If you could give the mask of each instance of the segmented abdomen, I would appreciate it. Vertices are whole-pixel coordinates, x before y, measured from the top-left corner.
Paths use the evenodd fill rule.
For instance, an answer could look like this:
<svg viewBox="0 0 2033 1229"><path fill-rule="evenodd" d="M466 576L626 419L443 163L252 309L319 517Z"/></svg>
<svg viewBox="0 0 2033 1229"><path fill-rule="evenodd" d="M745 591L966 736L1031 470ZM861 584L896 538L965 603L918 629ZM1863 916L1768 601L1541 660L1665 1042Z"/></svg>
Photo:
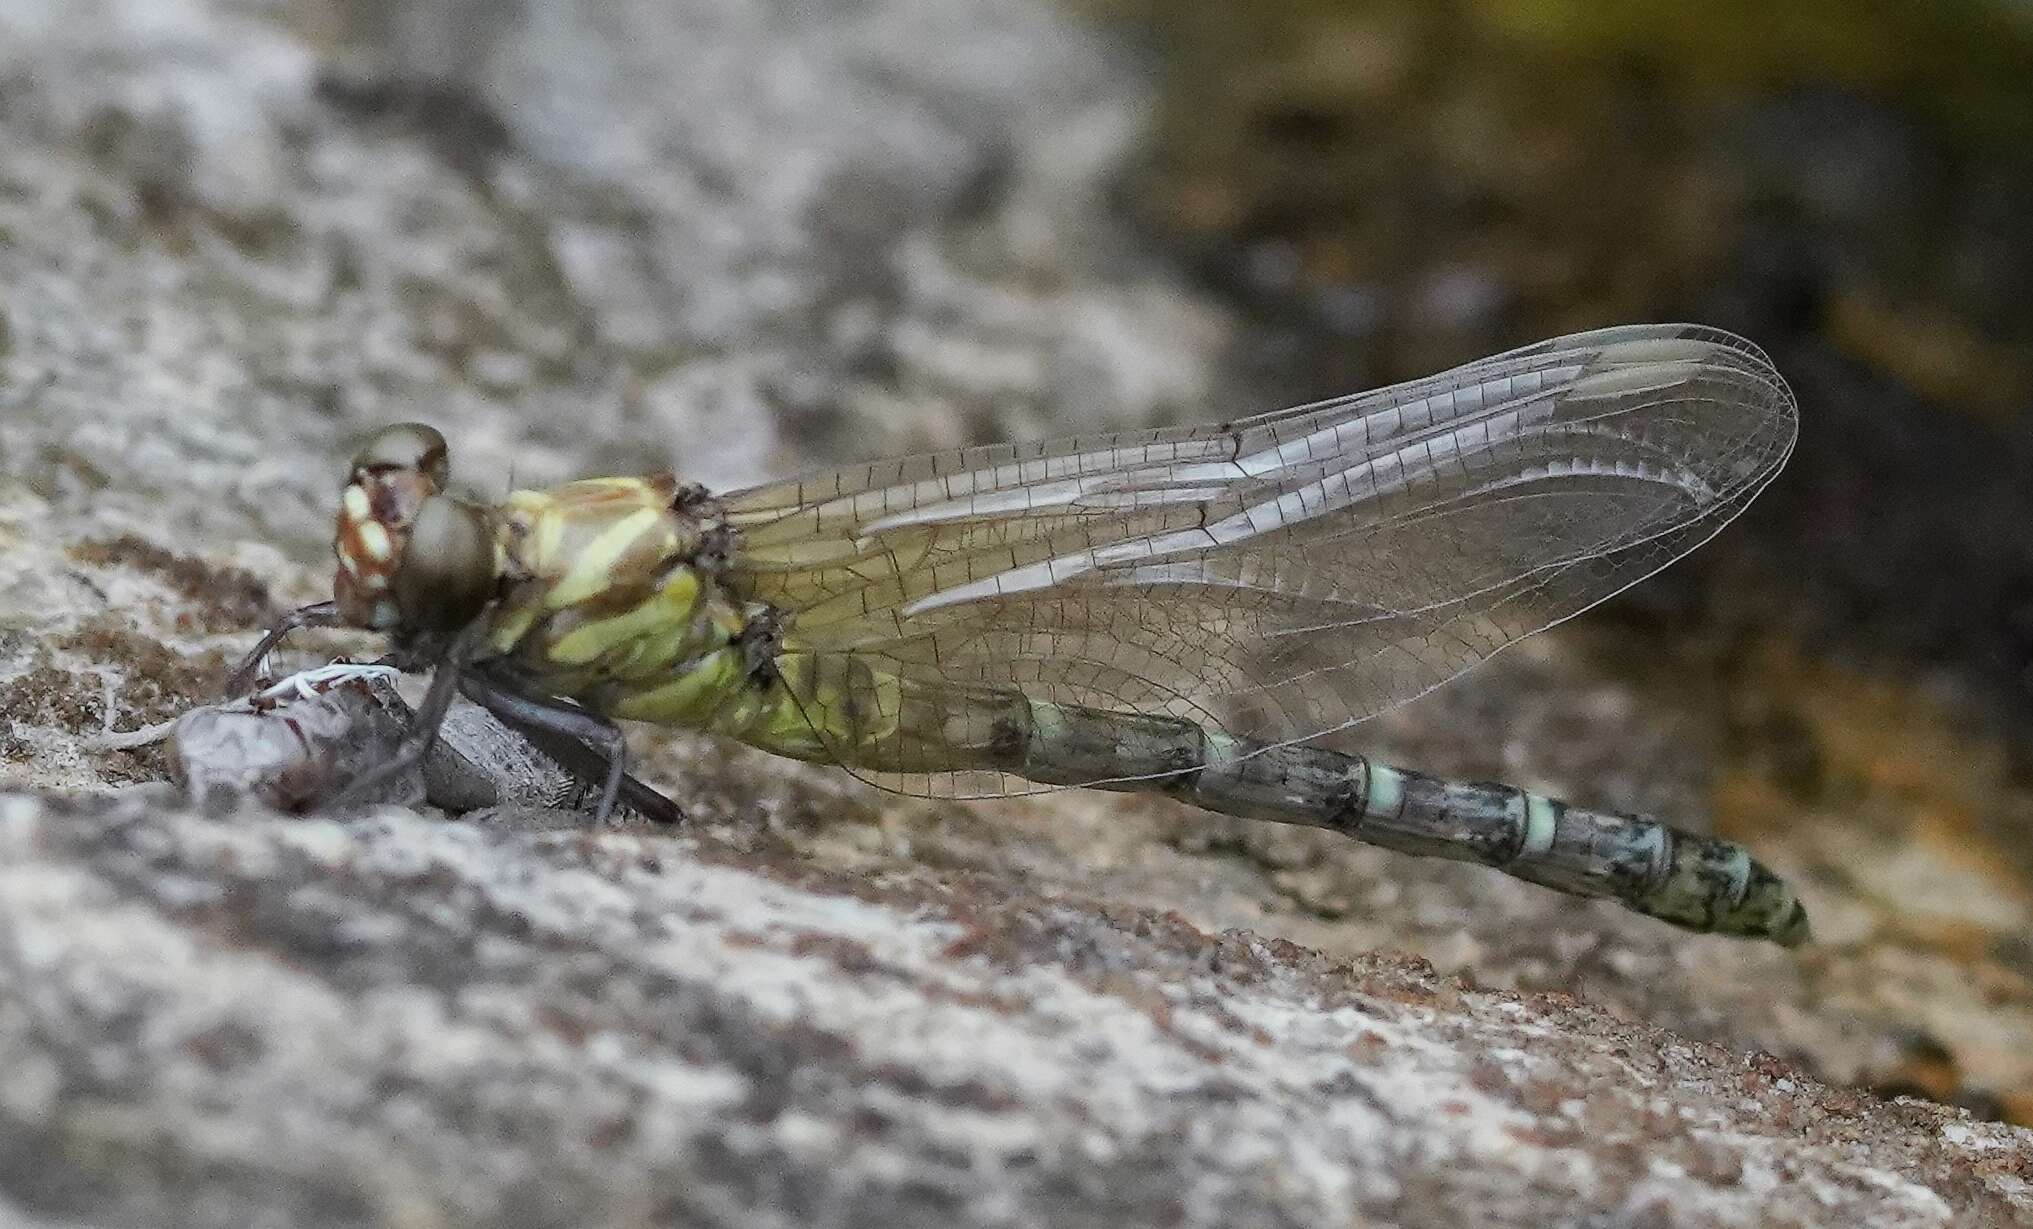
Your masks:
<svg viewBox="0 0 2033 1229"><path fill-rule="evenodd" d="M1300 743L1270 747L1169 716L1122 713L1032 700L1016 693L891 682L894 690L868 708L897 714L899 721L839 725L824 757L882 772L1001 771L1046 785L1079 785L1118 791L1162 792L1220 814L1323 828L1400 852L1474 862L1571 894L1614 898L1629 908L1689 929L1799 944L1809 934L1805 910L1785 882L1735 843L1681 831L1654 819L1576 807L1505 784L1455 782Z"/></svg>

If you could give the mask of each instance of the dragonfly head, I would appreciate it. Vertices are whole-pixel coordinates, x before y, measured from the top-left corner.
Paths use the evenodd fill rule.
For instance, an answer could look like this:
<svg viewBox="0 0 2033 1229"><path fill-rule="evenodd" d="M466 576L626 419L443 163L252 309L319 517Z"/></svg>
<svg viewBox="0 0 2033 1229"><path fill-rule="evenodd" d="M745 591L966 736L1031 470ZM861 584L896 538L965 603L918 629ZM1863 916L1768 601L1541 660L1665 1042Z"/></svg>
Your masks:
<svg viewBox="0 0 2033 1229"><path fill-rule="evenodd" d="M384 428L367 441L353 460L341 500L334 541L338 564L334 582L334 600L347 624L392 633L399 642L442 643L480 614L493 592L498 574L494 541L485 512L444 492L448 473L446 440L438 431L424 424L406 423Z"/></svg>

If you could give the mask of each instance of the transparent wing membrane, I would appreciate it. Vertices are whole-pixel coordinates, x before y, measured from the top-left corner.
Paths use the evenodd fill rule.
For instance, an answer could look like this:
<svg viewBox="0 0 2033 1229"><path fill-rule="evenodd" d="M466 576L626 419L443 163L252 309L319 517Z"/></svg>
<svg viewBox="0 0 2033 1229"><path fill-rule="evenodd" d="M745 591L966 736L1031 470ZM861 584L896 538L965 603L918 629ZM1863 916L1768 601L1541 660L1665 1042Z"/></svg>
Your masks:
<svg viewBox="0 0 2033 1229"><path fill-rule="evenodd" d="M972 448L853 467L732 494L727 503L743 538L733 583L784 612L784 648L805 662L785 676L825 739L845 729L892 731L838 758L911 793L992 795L1040 788L970 764L969 741L984 738L982 713L1018 693L1036 701L1184 718L1211 730L1275 746L1330 735L1428 691L1518 640L1600 602L1694 549L1740 512L1784 463L1797 433L1794 399L1761 350L1728 333L1692 326L1630 326L1555 339L1405 384L1229 423Z"/></svg>

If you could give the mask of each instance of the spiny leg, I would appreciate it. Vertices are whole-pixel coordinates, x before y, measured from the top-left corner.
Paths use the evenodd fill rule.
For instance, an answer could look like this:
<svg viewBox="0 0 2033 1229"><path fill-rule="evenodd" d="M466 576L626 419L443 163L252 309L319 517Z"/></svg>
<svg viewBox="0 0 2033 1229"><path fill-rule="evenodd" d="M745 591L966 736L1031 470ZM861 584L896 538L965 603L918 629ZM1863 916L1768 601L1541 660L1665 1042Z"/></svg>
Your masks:
<svg viewBox="0 0 2033 1229"><path fill-rule="evenodd" d="M660 793L625 772L627 749L622 732L610 720L564 702L525 694L510 681L480 667L465 676L460 687L466 696L484 707L505 724L530 738L544 751L582 779L604 781L595 819L607 819L618 798L655 823L674 824L684 821L684 813Z"/></svg>
<svg viewBox="0 0 2033 1229"><path fill-rule="evenodd" d="M324 601L293 610L280 617L251 651L246 655L228 678L225 686L226 698L235 699L249 692L263 661L291 631L305 627L341 626L344 622L334 601Z"/></svg>
<svg viewBox="0 0 2033 1229"><path fill-rule="evenodd" d="M483 625L476 622L462 631L435 667L430 684L415 714L409 731L387 761L349 783L326 805L331 809L342 809L357 804L380 786L419 765L430 751L459 685L466 661L484 633Z"/></svg>

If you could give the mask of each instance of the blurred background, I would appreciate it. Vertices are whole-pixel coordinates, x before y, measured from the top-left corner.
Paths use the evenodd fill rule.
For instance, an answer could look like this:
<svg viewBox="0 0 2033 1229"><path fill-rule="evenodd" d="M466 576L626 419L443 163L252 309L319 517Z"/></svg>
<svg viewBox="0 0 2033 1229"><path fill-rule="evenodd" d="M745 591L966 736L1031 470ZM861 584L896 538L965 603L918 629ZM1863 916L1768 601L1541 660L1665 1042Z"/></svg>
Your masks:
<svg viewBox="0 0 2033 1229"><path fill-rule="evenodd" d="M1738 330L1767 348L1800 397L1802 441L1786 474L1738 525L1695 559L1599 610L1573 633L1576 642L1668 704L1698 706L1717 749L1708 807L1724 830L1763 848L1792 843L1904 942L1969 958L1969 979L2023 1003L2033 958L2026 889L2033 884L2033 722L2033 226L2033 5L1975 0L1923 6L1838 0L1792 4L1496 0L1490 3L1099 4L1099 13L1149 54L1160 96L1149 154L1121 198L1129 213L1251 320L1264 380L1304 397L1407 376L1543 335L1617 319L1698 319ZM2033 1121L2024 1075L1972 1087L1954 1057L1991 1043L1947 1044L1917 1010L1904 1058L1876 1071L1878 1081ZM1992 1026L1967 1020L1944 1027L1971 1040Z"/></svg>
<svg viewBox="0 0 2033 1229"><path fill-rule="evenodd" d="M1341 2L536 0L3 0L0 13L0 777L39 789L96 790L161 780L160 760L86 744L199 703L271 610L321 596L334 491L354 439L382 422L427 417L453 440L453 466L475 492L668 465L722 488L908 449L1235 416L1418 375L1566 330L1680 318L1736 329L1767 349L1800 397L1804 429L1792 465L1744 518L1688 563L1364 732L1364 745L1414 767L1512 781L1572 799L1713 823L1802 883L1823 942L1798 956L1682 935L1493 876L1128 799L1075 795L980 809L894 799L697 740L642 733L646 766L713 833L850 869L969 868L1288 937L1331 953L1400 947L1489 984L1571 992L1691 1036L1783 1054L1823 1077L2033 1125L2033 19L2019 0Z"/></svg>

